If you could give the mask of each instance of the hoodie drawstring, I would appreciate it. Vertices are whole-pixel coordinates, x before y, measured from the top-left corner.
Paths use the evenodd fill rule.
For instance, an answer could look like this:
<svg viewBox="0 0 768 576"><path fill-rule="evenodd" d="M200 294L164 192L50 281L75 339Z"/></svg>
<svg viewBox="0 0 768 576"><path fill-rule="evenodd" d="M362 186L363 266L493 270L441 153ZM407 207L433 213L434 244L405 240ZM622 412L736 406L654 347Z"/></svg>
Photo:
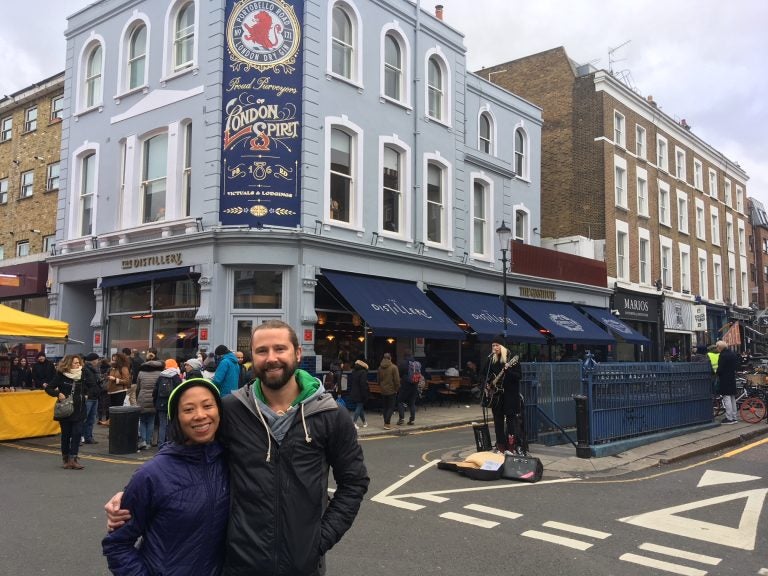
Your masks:
<svg viewBox="0 0 768 576"><path fill-rule="evenodd" d="M305 418L304 408L304 404L302 402L301 407L301 418L304 431L305 435L305 442L309 444L310 443L312 442L312 438L310 437Z"/></svg>
<svg viewBox="0 0 768 576"><path fill-rule="evenodd" d="M271 462L271 431L266 421L262 412L261 412L258 400L255 401L256 408L262 424L264 426L268 442L268 445L266 457L266 462Z"/></svg>

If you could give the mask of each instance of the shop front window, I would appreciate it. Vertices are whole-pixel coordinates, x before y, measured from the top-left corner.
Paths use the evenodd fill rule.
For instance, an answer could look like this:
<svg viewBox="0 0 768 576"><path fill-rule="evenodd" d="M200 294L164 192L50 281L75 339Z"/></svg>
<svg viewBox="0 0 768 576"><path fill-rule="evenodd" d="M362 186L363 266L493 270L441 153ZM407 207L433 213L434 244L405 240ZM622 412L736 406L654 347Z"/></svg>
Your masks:
<svg viewBox="0 0 768 576"><path fill-rule="evenodd" d="M282 272L255 270L234 270L234 309L282 309L282 296L283 278Z"/></svg>

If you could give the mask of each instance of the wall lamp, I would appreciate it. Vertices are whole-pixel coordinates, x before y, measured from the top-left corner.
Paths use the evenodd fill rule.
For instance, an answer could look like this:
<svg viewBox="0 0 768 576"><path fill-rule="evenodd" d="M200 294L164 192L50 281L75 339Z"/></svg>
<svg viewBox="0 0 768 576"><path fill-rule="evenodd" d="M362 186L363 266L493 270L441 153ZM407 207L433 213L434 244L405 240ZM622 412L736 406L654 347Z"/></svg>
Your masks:
<svg viewBox="0 0 768 576"><path fill-rule="evenodd" d="M425 243L422 241L418 241L416 244L416 250L417 254L422 255L423 255L425 247Z"/></svg>
<svg viewBox="0 0 768 576"><path fill-rule="evenodd" d="M323 223L322 220L316 219L315 222L315 229L314 231L315 235L321 236L322 234L322 227Z"/></svg>
<svg viewBox="0 0 768 576"><path fill-rule="evenodd" d="M204 231L203 218L201 217L196 217L195 219L197 231L199 232L203 232Z"/></svg>
<svg viewBox="0 0 768 576"><path fill-rule="evenodd" d="M370 245L373 246L377 245L377 244L379 240L379 233L377 232L372 232L372 236Z"/></svg>

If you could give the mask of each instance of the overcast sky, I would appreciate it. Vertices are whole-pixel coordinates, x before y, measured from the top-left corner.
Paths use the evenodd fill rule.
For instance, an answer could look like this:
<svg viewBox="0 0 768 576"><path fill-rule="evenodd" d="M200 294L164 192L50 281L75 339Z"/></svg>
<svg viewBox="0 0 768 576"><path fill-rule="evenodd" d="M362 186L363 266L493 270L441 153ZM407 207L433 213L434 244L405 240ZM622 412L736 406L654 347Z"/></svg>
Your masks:
<svg viewBox="0 0 768 576"><path fill-rule="evenodd" d="M762 0L586 0L421 0L421 7L431 13L436 3L445 5L444 21L464 34L470 71L560 46L576 61L609 69L608 50L630 42L614 52L614 71L627 72L635 89L643 96L652 95L666 113L677 119L685 118L695 134L742 166L750 176L747 192L768 206L768 63L768 2ZM63 70L66 16L90 4L92 0L3 0L0 15L0 95L9 94Z"/></svg>

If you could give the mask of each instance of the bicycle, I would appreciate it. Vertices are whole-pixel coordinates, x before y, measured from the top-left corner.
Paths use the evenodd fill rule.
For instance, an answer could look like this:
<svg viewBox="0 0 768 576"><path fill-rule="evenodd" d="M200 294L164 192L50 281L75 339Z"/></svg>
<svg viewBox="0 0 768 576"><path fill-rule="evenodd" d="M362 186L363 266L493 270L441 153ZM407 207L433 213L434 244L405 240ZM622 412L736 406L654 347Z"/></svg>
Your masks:
<svg viewBox="0 0 768 576"><path fill-rule="evenodd" d="M767 413L766 406L766 392L760 388L745 387L745 392L749 396L743 400L739 408L739 414L742 420L748 423L754 424L759 422L765 418Z"/></svg>
<svg viewBox="0 0 768 576"><path fill-rule="evenodd" d="M725 412L725 408L723 402L723 395L718 394L713 397L713 419L722 416ZM740 409L742 403L749 395L744 385L741 383L737 389L737 393L735 396L737 411Z"/></svg>

